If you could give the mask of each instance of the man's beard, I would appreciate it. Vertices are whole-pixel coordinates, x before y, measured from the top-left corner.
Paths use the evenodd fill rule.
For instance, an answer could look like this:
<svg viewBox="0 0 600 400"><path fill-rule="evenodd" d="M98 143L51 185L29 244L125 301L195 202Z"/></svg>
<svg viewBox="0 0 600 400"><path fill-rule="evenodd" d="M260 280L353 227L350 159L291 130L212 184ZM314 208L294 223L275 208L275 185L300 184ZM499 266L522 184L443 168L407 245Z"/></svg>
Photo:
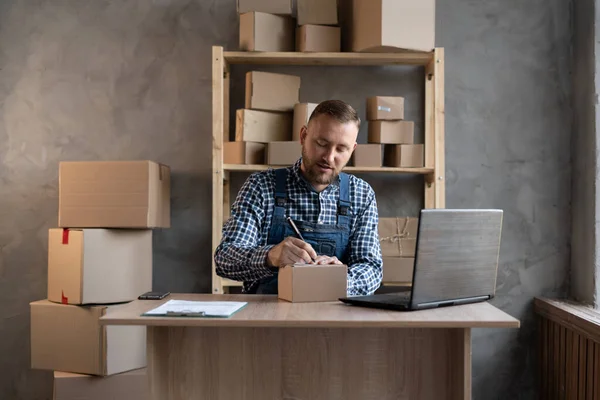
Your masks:
<svg viewBox="0 0 600 400"><path fill-rule="evenodd" d="M338 176L340 171L335 169L335 167L328 165L326 166L331 168L331 174L327 174L319 172L318 162L311 159L307 157L304 147L302 149L302 157L306 172L306 177L311 183L315 183L320 185L325 184L330 184L336 180Z"/></svg>

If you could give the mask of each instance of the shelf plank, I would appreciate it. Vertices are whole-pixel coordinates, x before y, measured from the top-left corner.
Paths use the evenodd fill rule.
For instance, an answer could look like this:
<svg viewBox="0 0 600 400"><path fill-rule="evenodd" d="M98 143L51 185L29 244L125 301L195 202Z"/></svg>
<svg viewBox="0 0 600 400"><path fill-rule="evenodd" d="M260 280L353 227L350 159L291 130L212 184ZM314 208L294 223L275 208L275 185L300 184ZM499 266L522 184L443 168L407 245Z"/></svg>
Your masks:
<svg viewBox="0 0 600 400"><path fill-rule="evenodd" d="M243 286L243 282L239 281L236 281L225 278L221 278L220 277L222 286L227 287L241 287Z"/></svg>
<svg viewBox="0 0 600 400"><path fill-rule="evenodd" d="M386 167L352 167L350 166L343 169L344 172L365 173L395 173L418 174L426 175L434 173L434 168L408 168ZM236 164L224 164L223 167L224 171L246 171L250 172L266 170L272 168L289 167L287 166L255 165Z"/></svg>
<svg viewBox="0 0 600 400"><path fill-rule="evenodd" d="M225 61L232 64L261 64L284 65L311 65L334 66L372 66L395 65L413 65L426 66L433 58L434 52L413 52L409 51L394 53L362 53L340 52L325 53L321 52L313 53L289 52L252 52L226 51L224 54Z"/></svg>

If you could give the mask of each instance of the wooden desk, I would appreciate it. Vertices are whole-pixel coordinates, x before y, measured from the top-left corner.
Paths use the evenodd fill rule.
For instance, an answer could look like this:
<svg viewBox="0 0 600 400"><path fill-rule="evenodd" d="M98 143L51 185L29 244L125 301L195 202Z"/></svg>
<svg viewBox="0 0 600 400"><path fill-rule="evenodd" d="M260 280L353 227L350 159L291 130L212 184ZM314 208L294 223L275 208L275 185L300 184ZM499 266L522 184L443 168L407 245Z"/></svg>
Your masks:
<svg viewBox="0 0 600 400"><path fill-rule="evenodd" d="M325 303L290 303L277 300L276 296L197 295L173 295L161 301L137 301L117 307L100 319L102 325L148 325L148 371L153 399L167 400L174 399L304 399L308 400L359 399L471 399L471 328L519 328L519 321L488 303L483 303L414 312L400 312L354 307L337 302ZM229 319L139 317L142 313L159 305L169 299L249 301L248 305Z"/></svg>

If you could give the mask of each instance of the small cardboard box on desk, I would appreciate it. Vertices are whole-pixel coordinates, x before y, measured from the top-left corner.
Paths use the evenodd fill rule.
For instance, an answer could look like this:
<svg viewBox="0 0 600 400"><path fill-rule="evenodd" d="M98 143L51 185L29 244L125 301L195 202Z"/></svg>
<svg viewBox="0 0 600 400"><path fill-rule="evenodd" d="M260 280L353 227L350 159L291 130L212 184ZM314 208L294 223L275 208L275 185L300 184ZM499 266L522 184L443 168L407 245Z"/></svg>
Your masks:
<svg viewBox="0 0 600 400"><path fill-rule="evenodd" d="M322 302L335 301L347 295L347 265L341 265L295 264L286 266L280 269L278 275L278 298L284 300L291 302Z"/></svg>

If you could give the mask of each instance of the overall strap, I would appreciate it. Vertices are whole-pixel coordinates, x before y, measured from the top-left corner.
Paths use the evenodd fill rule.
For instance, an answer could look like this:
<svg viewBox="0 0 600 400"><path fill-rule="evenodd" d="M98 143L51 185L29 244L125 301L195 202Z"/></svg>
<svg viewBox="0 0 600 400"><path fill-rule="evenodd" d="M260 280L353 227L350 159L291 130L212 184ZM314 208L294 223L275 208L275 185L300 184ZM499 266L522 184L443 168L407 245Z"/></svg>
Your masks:
<svg viewBox="0 0 600 400"><path fill-rule="evenodd" d="M287 169L285 168L275 169L276 186L275 184L275 199L274 216L285 217L285 208L287 201L286 191L287 175Z"/></svg>
<svg viewBox="0 0 600 400"><path fill-rule="evenodd" d="M339 174L339 180L340 188L338 210L337 217L338 225L343 225L350 226L350 212L349 212L351 204L349 200L349 179L347 174L343 172Z"/></svg>

